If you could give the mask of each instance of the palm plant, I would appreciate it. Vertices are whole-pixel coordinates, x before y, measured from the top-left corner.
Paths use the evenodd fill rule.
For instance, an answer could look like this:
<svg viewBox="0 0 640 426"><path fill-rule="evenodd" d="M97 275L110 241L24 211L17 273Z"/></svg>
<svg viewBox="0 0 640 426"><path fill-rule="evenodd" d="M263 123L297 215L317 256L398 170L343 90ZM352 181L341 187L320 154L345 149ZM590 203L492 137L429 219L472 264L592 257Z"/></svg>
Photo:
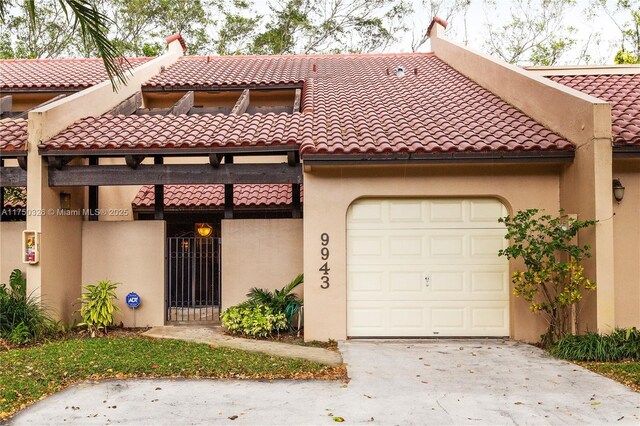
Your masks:
<svg viewBox="0 0 640 426"><path fill-rule="evenodd" d="M274 313L284 313L290 330L292 329L292 320L296 313L298 313L302 305L302 300L292 291L304 281L303 274L300 274L292 281L281 289L272 291L265 289L254 287L247 293L248 301L249 306L265 305L271 308Z"/></svg>
<svg viewBox="0 0 640 426"><path fill-rule="evenodd" d="M108 38L109 24L111 19L106 15L98 10L95 4L88 0L59 0L59 3L67 18L72 17L74 24L74 30L79 27L83 42L94 42L99 55L103 61L106 72L115 90L118 83L125 84L126 80L124 64L117 60L120 56L116 45ZM4 23L6 15L12 5L14 0L0 0L0 22ZM36 9L35 0L25 0L30 20L30 25L35 25Z"/></svg>

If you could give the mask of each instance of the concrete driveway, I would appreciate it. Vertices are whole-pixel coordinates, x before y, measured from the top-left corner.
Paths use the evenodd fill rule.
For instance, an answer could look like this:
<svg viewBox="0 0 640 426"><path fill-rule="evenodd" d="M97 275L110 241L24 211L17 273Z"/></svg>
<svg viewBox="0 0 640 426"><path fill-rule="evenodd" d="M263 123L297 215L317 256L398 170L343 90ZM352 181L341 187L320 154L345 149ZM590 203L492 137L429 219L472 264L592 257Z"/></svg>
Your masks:
<svg viewBox="0 0 640 426"><path fill-rule="evenodd" d="M22 425L63 424L67 425L122 424L176 425L222 423L231 424L334 424L334 416L344 418L346 424L360 423L393 425L422 424L634 424L640 423L640 395L617 383L569 363L552 359L536 348L514 342L495 340L395 341L351 341L339 344L352 380L348 383L313 381L163 380L106 381L98 384L81 384L46 399L23 411L12 419L11 424Z"/></svg>

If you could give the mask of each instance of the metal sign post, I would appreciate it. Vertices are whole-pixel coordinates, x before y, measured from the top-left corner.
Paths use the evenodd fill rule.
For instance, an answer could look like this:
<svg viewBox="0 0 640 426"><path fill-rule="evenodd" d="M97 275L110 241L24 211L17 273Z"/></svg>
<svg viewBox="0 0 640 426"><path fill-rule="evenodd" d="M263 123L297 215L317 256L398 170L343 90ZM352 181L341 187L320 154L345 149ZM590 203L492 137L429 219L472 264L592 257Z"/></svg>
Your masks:
<svg viewBox="0 0 640 426"><path fill-rule="evenodd" d="M126 303L133 311L133 325L135 329L137 327L136 322L136 308L140 307L141 302L141 298L138 294L134 292L130 292L126 297Z"/></svg>

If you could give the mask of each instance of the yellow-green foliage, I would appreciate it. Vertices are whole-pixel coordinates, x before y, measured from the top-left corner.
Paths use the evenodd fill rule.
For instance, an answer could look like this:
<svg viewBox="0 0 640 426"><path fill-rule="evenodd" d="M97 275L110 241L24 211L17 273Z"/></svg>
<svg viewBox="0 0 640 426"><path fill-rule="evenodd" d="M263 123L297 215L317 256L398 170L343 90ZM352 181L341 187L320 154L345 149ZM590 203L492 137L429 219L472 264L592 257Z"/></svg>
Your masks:
<svg viewBox="0 0 640 426"><path fill-rule="evenodd" d="M120 312L119 306L114 305L113 300L118 300L115 291L119 283L114 283L108 280L98 282L96 285L87 285L83 287L84 291L80 299L82 305L80 311L83 321L79 326L86 326L93 336L98 330L103 329L106 333L106 328L113 323L113 316L115 312Z"/></svg>

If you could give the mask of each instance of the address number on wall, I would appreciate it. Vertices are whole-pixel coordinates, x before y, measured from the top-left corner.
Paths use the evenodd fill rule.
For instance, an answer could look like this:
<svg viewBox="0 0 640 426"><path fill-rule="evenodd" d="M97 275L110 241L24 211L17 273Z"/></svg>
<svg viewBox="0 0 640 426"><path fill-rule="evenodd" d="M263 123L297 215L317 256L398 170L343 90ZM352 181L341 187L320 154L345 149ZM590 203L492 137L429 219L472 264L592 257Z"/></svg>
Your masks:
<svg viewBox="0 0 640 426"><path fill-rule="evenodd" d="M330 287L330 278L329 271L330 273L329 262L330 253L329 244L330 239L328 233L322 233L320 237L321 243L320 253L321 257L321 261L325 261L319 269L320 272L322 272L321 278L322 284L319 286L323 289L326 289Z"/></svg>

